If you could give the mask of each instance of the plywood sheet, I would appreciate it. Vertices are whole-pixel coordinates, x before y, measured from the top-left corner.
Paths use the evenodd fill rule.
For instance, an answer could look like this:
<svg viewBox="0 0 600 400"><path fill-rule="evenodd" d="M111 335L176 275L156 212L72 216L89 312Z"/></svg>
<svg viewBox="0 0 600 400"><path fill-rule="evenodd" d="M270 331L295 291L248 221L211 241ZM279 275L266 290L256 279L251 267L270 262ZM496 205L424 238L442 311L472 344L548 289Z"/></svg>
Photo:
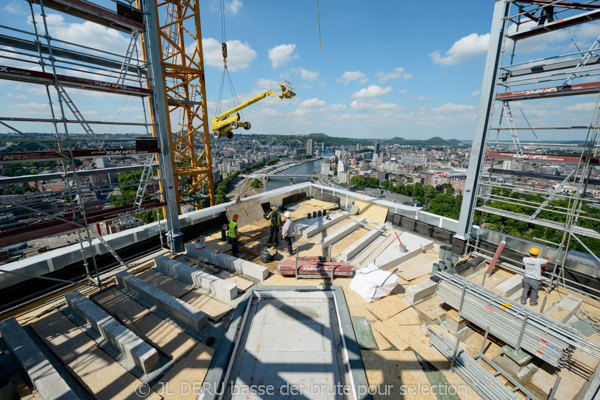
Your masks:
<svg viewBox="0 0 600 400"><path fill-rule="evenodd" d="M225 314L233 309L233 308L197 291L192 291L181 297L181 300L195 307L199 310L205 313L211 320L216 321L222 318Z"/></svg>
<svg viewBox="0 0 600 400"><path fill-rule="evenodd" d="M393 316L401 312L410 307L410 304L403 299L403 295L393 293L381 299L371 303L366 303L366 308L372 313L379 319L384 321Z"/></svg>
<svg viewBox="0 0 600 400"><path fill-rule="evenodd" d="M242 277L234 275L226 271L221 271L214 275L230 283L235 284L240 292L244 292L245 291L254 285L254 283Z"/></svg>
<svg viewBox="0 0 600 400"><path fill-rule="evenodd" d="M388 208L380 205L377 205L373 203L359 200L355 200L353 204L359 208L358 215L377 222L385 224L388 212Z"/></svg>
<svg viewBox="0 0 600 400"><path fill-rule="evenodd" d="M442 307L443 301L436 297L432 297L432 298L425 301L415 306L415 309L422 313L424 315L431 320L436 320L437 317L440 317L446 313L446 310Z"/></svg>
<svg viewBox="0 0 600 400"><path fill-rule="evenodd" d="M151 313L140 320L134 323L135 327L139 330L142 335L158 348L174 360L177 360L190 351L198 342L179 328Z"/></svg>
<svg viewBox="0 0 600 400"><path fill-rule="evenodd" d="M142 383L108 355L98 348L95 348L71 362L66 366L72 373L82 384L96 399L101 400L111 399L112 400L141 400L145 399L156 400L161 400L159 395L152 391L146 396L141 396L137 395L136 390Z"/></svg>
<svg viewBox="0 0 600 400"><path fill-rule="evenodd" d="M42 318L34 321L28 324L55 354L66 364L70 362L74 359L96 347L96 343L59 311L53 311Z"/></svg>
<svg viewBox="0 0 600 400"><path fill-rule="evenodd" d="M173 296L178 298L196 288L192 286L179 281L159 272L154 269L149 269L137 275L140 278L161 290Z"/></svg>
<svg viewBox="0 0 600 400"><path fill-rule="evenodd" d="M428 253L420 254L408 261L399 265L397 274L407 281L411 281L412 280L431 273L433 267L433 263L438 261Z"/></svg>
<svg viewBox="0 0 600 400"><path fill-rule="evenodd" d="M199 390L193 390L192 385L200 389L210 366L214 352L213 349L199 342L189 354L181 360L164 376L154 385L152 389L159 393L164 399L173 400L195 400L199 394Z"/></svg>
<svg viewBox="0 0 600 400"><path fill-rule="evenodd" d="M119 311L123 312L127 317L129 319L134 322L142 318L150 313L150 311L118 289L114 286L93 295L91 298L103 308L111 314L114 315Z"/></svg>
<svg viewBox="0 0 600 400"><path fill-rule="evenodd" d="M378 388L373 394L373 400L387 400L393 398L416 399L427 399L436 400L437 396L429 391L420 393L418 388L428 385L428 380L420 365L413 351L362 351L361 353L365 367L368 382L371 387ZM407 388L405 396L402 396L399 392L401 387ZM409 390L410 385L414 386L413 390ZM386 392L386 386L390 391Z"/></svg>
<svg viewBox="0 0 600 400"><path fill-rule="evenodd" d="M251 201L249 202L244 202L235 204L231 206L226 208L226 214L229 221L231 221L234 214L239 216L237 221L239 227L247 226L258 221L264 217L264 212L259 202L255 201Z"/></svg>

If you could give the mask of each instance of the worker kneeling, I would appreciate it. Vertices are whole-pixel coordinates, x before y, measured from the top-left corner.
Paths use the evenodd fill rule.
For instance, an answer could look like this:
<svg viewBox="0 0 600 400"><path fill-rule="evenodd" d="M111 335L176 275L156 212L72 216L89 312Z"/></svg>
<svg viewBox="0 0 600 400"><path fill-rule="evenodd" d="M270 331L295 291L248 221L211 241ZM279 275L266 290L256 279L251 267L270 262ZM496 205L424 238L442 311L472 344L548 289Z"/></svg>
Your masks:
<svg viewBox="0 0 600 400"><path fill-rule="evenodd" d="M521 298L521 304L526 305L529 290L531 289L530 306L536 306L538 302L538 292L541 285L543 268L544 269L547 263L551 262L551 258L539 259L537 258L540 252L537 248L531 248L529 252L530 257L524 257L523 261L525 269L525 273L523 279L523 290Z"/></svg>
<svg viewBox="0 0 600 400"><path fill-rule="evenodd" d="M264 218L270 221L270 234L269 238L268 243L273 243L273 239L278 246L279 244L278 234L281 224L281 214L277 211L277 207L273 206L271 212Z"/></svg>

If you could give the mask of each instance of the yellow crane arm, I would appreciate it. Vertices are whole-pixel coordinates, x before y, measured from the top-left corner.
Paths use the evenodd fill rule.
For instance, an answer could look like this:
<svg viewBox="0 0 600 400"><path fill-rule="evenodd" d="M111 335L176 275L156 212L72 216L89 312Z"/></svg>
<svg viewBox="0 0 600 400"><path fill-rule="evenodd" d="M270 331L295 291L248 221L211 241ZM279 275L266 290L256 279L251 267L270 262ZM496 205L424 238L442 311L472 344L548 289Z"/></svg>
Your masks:
<svg viewBox="0 0 600 400"><path fill-rule="evenodd" d="M291 84L285 80L279 83L281 94L279 94L271 90L258 95L251 99L213 118L212 119L212 129L216 138L223 136L227 136L229 138L233 138L232 130L242 127L248 130L251 126L250 122L241 122L238 111L259 101L270 95L273 95L281 99L294 97L295 93Z"/></svg>

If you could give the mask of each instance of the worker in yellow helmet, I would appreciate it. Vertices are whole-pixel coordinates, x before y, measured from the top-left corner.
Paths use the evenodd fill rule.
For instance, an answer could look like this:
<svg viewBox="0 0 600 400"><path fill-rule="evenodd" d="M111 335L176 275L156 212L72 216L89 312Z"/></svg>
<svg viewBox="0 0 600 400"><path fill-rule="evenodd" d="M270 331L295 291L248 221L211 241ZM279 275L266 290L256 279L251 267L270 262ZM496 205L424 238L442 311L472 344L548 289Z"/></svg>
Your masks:
<svg viewBox="0 0 600 400"><path fill-rule="evenodd" d="M238 226L237 221L239 216L236 214L237 215L233 215L232 219L229 224L228 237L230 242L232 246L232 254L235 258L239 256L238 247L238 237L239 235L238 230Z"/></svg>
<svg viewBox="0 0 600 400"><path fill-rule="evenodd" d="M543 259L538 259L540 252L538 248L531 248L529 251L529 257L523 258L524 268L525 266L525 272L522 283L523 287L523 290L521 298L521 304L525 305L527 300L529 290L531 289L530 306L536 306L538 302L538 292L541 285L543 271L547 263L552 262L550 258L546 257Z"/></svg>
<svg viewBox="0 0 600 400"><path fill-rule="evenodd" d="M269 238L268 243L273 243L273 237L276 244L279 245L278 232L281 225L281 214L277 211L277 207L273 206L271 212L264 218L270 221L270 234Z"/></svg>

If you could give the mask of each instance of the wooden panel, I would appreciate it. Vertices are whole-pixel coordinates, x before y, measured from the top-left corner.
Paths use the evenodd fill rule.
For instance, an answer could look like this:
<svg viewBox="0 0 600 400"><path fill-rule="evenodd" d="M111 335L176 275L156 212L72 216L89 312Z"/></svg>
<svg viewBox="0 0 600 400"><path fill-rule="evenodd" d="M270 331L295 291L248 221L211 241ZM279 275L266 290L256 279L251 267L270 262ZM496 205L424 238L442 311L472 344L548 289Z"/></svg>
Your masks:
<svg viewBox="0 0 600 400"><path fill-rule="evenodd" d="M140 278L172 296L179 298L180 297L194 289L194 287L186 284L168 276L159 272L154 269L149 269L137 275Z"/></svg>
<svg viewBox="0 0 600 400"><path fill-rule="evenodd" d="M92 393L96 399L101 400L111 399L112 400L140 400L144 399L159 400L160 396L153 392L146 396L138 396L135 391L142 383L108 355L98 348L95 348L68 364L67 367L90 393Z"/></svg>
<svg viewBox="0 0 600 400"><path fill-rule="evenodd" d="M359 208L358 215L377 222L385 224L389 208L369 202L357 200L355 200L353 204Z"/></svg>
<svg viewBox="0 0 600 400"><path fill-rule="evenodd" d="M438 398L428 389L419 394L419 387L423 387L429 384L426 376L422 369L418 360L413 351L362 351L361 353L365 367L368 382L370 386L377 388L373 396L373 400L387 400L393 398L402 399L430 399L435 400ZM402 395L400 392L401 387L406 388L406 394Z"/></svg>
<svg viewBox="0 0 600 400"><path fill-rule="evenodd" d="M401 264L398 268L397 274L407 281L411 281L412 280L431 273L433 267L433 263L437 262L438 260L430 254L426 253L418 255L411 259Z"/></svg>
<svg viewBox="0 0 600 400"><path fill-rule="evenodd" d="M53 311L42 318L28 324L55 354L66 364L70 362L74 359L96 347L96 343L59 311Z"/></svg>
<svg viewBox="0 0 600 400"><path fill-rule="evenodd" d="M134 322L142 318L150 313L150 311L118 289L113 286L94 295L90 298L93 300L107 311L114 316L119 311L123 312L128 318Z"/></svg>
<svg viewBox="0 0 600 400"><path fill-rule="evenodd" d="M177 360L190 351L198 342L179 328L151 313L133 324L143 336L146 339L174 360Z"/></svg>
<svg viewBox="0 0 600 400"><path fill-rule="evenodd" d="M200 293L196 291L192 291L181 297L180 299L195 307L199 310L205 313L211 320L216 321L220 320L225 314L233 309L233 308L214 299L206 295Z"/></svg>
<svg viewBox="0 0 600 400"><path fill-rule="evenodd" d="M423 314L428 318L434 322L438 316L440 317L446 313L446 310L442 307L443 301L437 298L438 297L434 297L430 299L416 305L414 308Z"/></svg>
<svg viewBox="0 0 600 400"><path fill-rule="evenodd" d="M228 220L232 221L233 215L237 214L239 217L237 221L239 227L241 227L252 224L264 218L264 212L259 202L255 201L250 202L246 202L235 204L231 206L226 209L226 213Z"/></svg>
<svg viewBox="0 0 600 400"><path fill-rule="evenodd" d="M371 303L366 303L366 308L372 313L380 320L384 321L410 307L409 303L408 303L403 299L403 295L395 294L393 291L391 294L381 299Z"/></svg>
<svg viewBox="0 0 600 400"><path fill-rule="evenodd" d="M233 275L227 271L221 271L214 275L230 283L235 284L240 292L244 292L245 291L254 285L254 283L240 276Z"/></svg>
<svg viewBox="0 0 600 400"><path fill-rule="evenodd" d="M194 400L198 397L200 388L204 380L210 366L215 349L210 348L200 342L191 352L191 353L177 363L173 369L172 369L153 386L153 390L159 393L164 399L172 400ZM195 386L198 390L192 390Z"/></svg>

